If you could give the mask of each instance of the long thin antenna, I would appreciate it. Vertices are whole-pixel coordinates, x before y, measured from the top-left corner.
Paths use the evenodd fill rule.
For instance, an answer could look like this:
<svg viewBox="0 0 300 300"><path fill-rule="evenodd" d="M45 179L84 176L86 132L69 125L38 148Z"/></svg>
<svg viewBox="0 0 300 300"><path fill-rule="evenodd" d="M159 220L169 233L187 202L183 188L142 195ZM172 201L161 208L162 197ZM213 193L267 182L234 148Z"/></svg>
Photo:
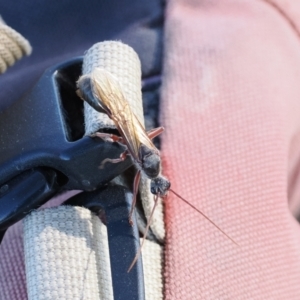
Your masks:
<svg viewBox="0 0 300 300"><path fill-rule="evenodd" d="M155 195L154 199L154 203L155 202L151 212L150 216L148 220L147 226L146 226L142 241L139 249L127 272L129 273L135 264L141 253L142 248L148 232L150 227L153 215L156 207L158 203L158 195Z"/></svg>
<svg viewBox="0 0 300 300"><path fill-rule="evenodd" d="M190 203L185 199L173 190L171 189L168 190L170 191L174 194L184 202L201 214L201 215L213 225L229 239L235 244L238 245L233 239L229 236L215 223L210 219L202 212L200 210Z"/></svg>

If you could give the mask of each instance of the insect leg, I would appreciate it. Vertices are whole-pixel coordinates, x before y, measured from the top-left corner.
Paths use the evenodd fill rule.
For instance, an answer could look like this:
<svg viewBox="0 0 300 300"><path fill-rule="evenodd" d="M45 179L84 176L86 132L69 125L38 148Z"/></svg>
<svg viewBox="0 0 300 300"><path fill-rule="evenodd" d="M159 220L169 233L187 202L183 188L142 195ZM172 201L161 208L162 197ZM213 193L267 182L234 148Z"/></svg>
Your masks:
<svg viewBox="0 0 300 300"><path fill-rule="evenodd" d="M92 134L91 133L90 137L98 137L104 140L104 141L111 140L114 142L124 143L123 140L123 138L119 136L113 134L97 132Z"/></svg>
<svg viewBox="0 0 300 300"><path fill-rule="evenodd" d="M133 199L130 212L129 215L129 222L131 226L133 225L132 218L133 211L136 203L137 196L139 184L141 175L141 171L139 169L136 174L134 179L133 194Z"/></svg>
<svg viewBox="0 0 300 300"><path fill-rule="evenodd" d="M164 131L164 127L157 127L159 128L155 128L147 132L147 134L150 139L152 139L159 135Z"/></svg>
<svg viewBox="0 0 300 300"><path fill-rule="evenodd" d="M154 212L158 203L158 195L155 195L154 198L154 202L155 202L153 207L146 227L145 230L140 247L131 264L127 272L131 272L130 271L133 267L135 264L141 253L142 248L148 232L150 227Z"/></svg>
<svg viewBox="0 0 300 300"><path fill-rule="evenodd" d="M122 154L121 152L120 158L115 159L107 158L103 160L99 168L99 169L103 169L105 164L108 162L113 163L117 163L121 162L125 160L128 154L127 150L125 150Z"/></svg>

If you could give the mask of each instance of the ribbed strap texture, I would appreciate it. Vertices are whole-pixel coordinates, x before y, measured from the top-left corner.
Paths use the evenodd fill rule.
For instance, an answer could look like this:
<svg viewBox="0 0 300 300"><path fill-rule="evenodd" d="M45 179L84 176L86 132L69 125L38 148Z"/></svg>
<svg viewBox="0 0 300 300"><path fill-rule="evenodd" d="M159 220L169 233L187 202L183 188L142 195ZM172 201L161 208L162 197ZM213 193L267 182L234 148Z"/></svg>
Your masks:
<svg viewBox="0 0 300 300"><path fill-rule="evenodd" d="M99 67L107 70L117 78L130 105L133 111L140 120L143 125L144 123L141 89L141 70L140 61L134 50L130 47L120 42L107 41L105 42L97 43L90 48L85 55L83 65L83 74L89 74L94 68ZM108 118L106 114L100 113L96 111L86 103L84 102L86 134L90 134L102 128L113 128L115 127L112 121ZM153 196L150 192L150 181L142 174L141 179L140 190L142 202L146 218L150 216L151 211L154 204ZM163 218L163 207L161 201L160 201L153 218L151 229L158 240L163 241L165 233ZM122 180L122 178L118 178L118 180L125 184ZM143 227L141 223L139 227Z"/></svg>
<svg viewBox="0 0 300 300"><path fill-rule="evenodd" d="M113 299L111 277L107 275L110 268L109 256L107 243L103 242L107 240L107 233L105 225L102 224L98 217L94 215L88 210L84 208L67 206L59 206L61 207L52 208L34 212L24 220L24 244L26 267L26 273L28 294L28 298L36 300L57 299Z"/></svg>

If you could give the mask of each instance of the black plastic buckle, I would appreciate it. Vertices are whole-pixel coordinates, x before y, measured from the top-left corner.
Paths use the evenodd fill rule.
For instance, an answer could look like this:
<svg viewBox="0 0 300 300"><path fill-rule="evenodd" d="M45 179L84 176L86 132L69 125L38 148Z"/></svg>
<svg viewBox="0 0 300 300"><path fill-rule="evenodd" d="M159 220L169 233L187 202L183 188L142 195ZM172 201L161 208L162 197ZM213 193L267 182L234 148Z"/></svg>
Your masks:
<svg viewBox="0 0 300 300"><path fill-rule="evenodd" d="M76 81L81 74L82 58L76 58L46 70L31 92L4 111L0 113L0 243L7 228L23 218L31 211L42 205L61 190L69 190L76 189L86 191L93 191L102 187L133 164L130 158L118 164L106 164L104 170L98 167L106 157L116 158L125 150L119 143L108 143L101 140L84 136L83 103L76 94ZM81 203L82 206L87 206L91 199L97 195L97 201L101 199L97 207L102 206L105 210L108 218L118 218L116 222L108 222L109 240L114 290L116 299L144 299L143 280L141 261L128 274L127 269L137 250L139 237L136 225L132 229L128 223L128 208L130 204L128 193L123 188L115 187L113 193L111 188L81 195L77 197L87 204ZM115 202L104 204L106 197L105 190L115 194ZM127 268L121 268L121 261L124 257L125 252L127 259L122 262L126 264ZM125 290L131 290L130 296L124 298ZM122 287L122 294L116 292L121 291L117 286ZM132 254L127 257L128 252Z"/></svg>
<svg viewBox="0 0 300 300"><path fill-rule="evenodd" d="M102 186L127 169L132 163L130 159L118 164L107 164L103 170L98 167L106 157L118 157L123 150L122 146L117 143L107 143L99 139L94 139L84 135L83 102L76 94L76 81L81 74L82 58L77 58L46 70L31 92L0 114L0 231L4 231L8 227L23 217L30 211L45 203L50 197L61 189L70 190L75 189L87 191L92 191ZM21 183L26 180L26 175L29 179L35 176L43 177L45 188L52 179L51 194L46 187L43 192L40 186L33 185L29 188L35 192L35 199L30 198L26 200L27 194L21 195L24 187ZM12 196L19 191L19 197ZM22 205L26 202L26 208Z"/></svg>

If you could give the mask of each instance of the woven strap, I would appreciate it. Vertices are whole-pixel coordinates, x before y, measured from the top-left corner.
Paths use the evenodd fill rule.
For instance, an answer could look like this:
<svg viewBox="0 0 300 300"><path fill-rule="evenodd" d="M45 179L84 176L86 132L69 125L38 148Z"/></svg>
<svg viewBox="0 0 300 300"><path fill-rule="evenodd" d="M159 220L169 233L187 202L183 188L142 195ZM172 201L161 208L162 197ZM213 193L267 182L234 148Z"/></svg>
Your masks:
<svg viewBox="0 0 300 300"><path fill-rule="evenodd" d="M139 58L132 48L120 42L107 41L96 44L88 50L84 58L83 67L83 74L87 74L97 67L103 68L110 72L117 78L132 109L143 125L144 123L141 89L141 68ZM100 113L96 111L85 102L85 117L86 134L90 134L102 128L115 128L114 123L108 118L106 114ZM150 181L142 174L141 179L140 190L142 202L146 218L150 216L151 211L154 204L153 196L150 192ZM155 212L151 228L157 239L162 242L164 239L165 232L163 220L163 208L161 200ZM118 178L118 181L125 185L121 178ZM144 228L143 223L139 223L139 227Z"/></svg>
<svg viewBox="0 0 300 300"><path fill-rule="evenodd" d="M161 118L168 130L162 142L162 150L167 159L166 172L172 182L173 189L177 191L198 208L202 210L240 245L235 245L192 209L172 195L166 202L166 219L167 235L165 257L165 299L249 299L254 300L299 299L300 263L299 223L293 218L288 208L290 197L295 195L299 204L300 120L300 88L298 77L300 73L300 45L299 37L293 26L265 1L194 1L172 0L168 2L165 26L165 42L164 79ZM276 1L296 15L300 13L299 1Z"/></svg>
<svg viewBox="0 0 300 300"><path fill-rule="evenodd" d="M28 293L28 298L36 300L47 299L113 299L111 277L106 275L110 269L109 256L107 241L107 232L106 228L99 219L88 210L84 208L65 206L52 208L34 212L29 217L25 218L24 225L24 244L26 267L26 274ZM101 272L97 273L99 269Z"/></svg>
<svg viewBox="0 0 300 300"><path fill-rule="evenodd" d="M24 245L26 268L26 280L29 300L72 299L113 299L112 283L111 278L106 226L102 224L100 220L88 210L84 208L67 206L61 206L34 212L24 220ZM162 255L162 247L153 242L146 240L143 250L143 264L146 300L153 300L162 299L163 280L161 259Z"/></svg>

